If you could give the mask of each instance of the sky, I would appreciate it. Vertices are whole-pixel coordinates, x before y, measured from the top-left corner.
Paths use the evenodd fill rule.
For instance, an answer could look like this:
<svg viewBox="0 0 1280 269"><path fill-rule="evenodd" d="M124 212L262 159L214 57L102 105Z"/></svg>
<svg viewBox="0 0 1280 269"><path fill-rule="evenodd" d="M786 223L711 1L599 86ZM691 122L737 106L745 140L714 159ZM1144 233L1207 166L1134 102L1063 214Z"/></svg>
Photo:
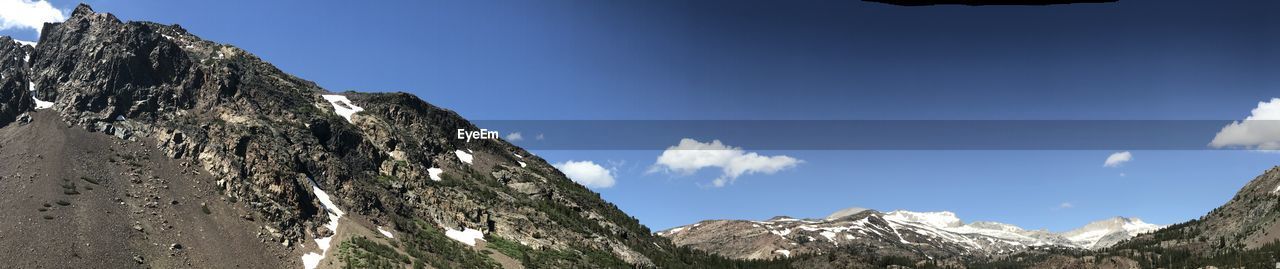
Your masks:
<svg viewBox="0 0 1280 269"><path fill-rule="evenodd" d="M333 91L405 91L474 120L1210 120L1279 119L1280 109L1265 109L1280 88L1280 17L1272 16L1280 1L1121 1L1117 3L1034 7L903 7L853 1L374 1L144 1L86 1L100 12L112 12L122 19L177 24L204 38L241 47L289 72ZM966 221L999 221L1034 229L1065 230L1111 216L1133 216L1161 225L1193 219L1224 203L1246 182L1277 163L1280 153L1243 150L1137 150L1124 148L1079 150L804 150L740 148L734 141L708 135L671 140L669 147L715 149L710 155L657 147L650 150L538 150L534 151L656 230L708 219L763 219L778 215L821 217L842 208L859 206L881 210L953 211ZM59 15L33 12L0 11L0 34L26 40L39 39L31 24ZM1207 130L1204 141L1264 149L1278 146L1259 128L1238 128L1222 136ZM54 0L49 6L67 15L77 2ZM31 6L29 0L0 0L0 7ZM1113 154L1128 152L1128 161L1107 165ZM518 144L536 141L530 132Z"/></svg>

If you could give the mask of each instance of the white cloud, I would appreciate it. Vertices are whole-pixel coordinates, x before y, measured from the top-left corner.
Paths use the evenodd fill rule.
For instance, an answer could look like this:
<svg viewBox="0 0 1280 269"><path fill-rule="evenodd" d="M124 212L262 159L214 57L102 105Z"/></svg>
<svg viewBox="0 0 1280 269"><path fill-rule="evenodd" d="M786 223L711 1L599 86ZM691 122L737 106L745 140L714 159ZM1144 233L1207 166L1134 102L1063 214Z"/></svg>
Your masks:
<svg viewBox="0 0 1280 269"><path fill-rule="evenodd" d="M685 138L678 145L667 148L658 158L650 172L663 171L680 174L688 175L704 168L714 167L722 169L722 174L713 180L712 184L716 187L722 187L735 181L739 176L756 173L771 174L793 167L804 161L784 155L770 156L764 156L754 152L747 152L741 148L724 145L720 140L714 140L709 143L703 143L693 139Z"/></svg>
<svg viewBox="0 0 1280 269"><path fill-rule="evenodd" d="M613 171L590 161L576 161L570 160L570 161L553 164L553 166L557 168L572 180L587 187L598 188L605 188L612 187L615 183L615 179Z"/></svg>
<svg viewBox="0 0 1280 269"><path fill-rule="evenodd" d="M535 139L538 140L544 140L544 135L542 134L538 134Z"/></svg>
<svg viewBox="0 0 1280 269"><path fill-rule="evenodd" d="M523 140L523 135L519 132L512 132L514 133L509 133L505 138L506 140L510 142L514 142Z"/></svg>
<svg viewBox="0 0 1280 269"><path fill-rule="evenodd" d="M1251 115L1247 117L1242 121L1235 121L1221 129L1210 143L1210 146L1217 148L1230 147L1237 147L1262 150L1280 150L1280 98L1274 98L1267 102L1259 102L1256 108L1251 111Z"/></svg>
<svg viewBox="0 0 1280 269"><path fill-rule="evenodd" d="M1115 152L1108 156L1104 163L1104 167L1118 167L1124 163L1131 161L1133 157L1131 153L1127 151L1121 152Z"/></svg>
<svg viewBox="0 0 1280 269"><path fill-rule="evenodd" d="M30 29L38 32L42 29L45 22L62 22L66 19L62 11L55 8L47 1L15 0L0 0L0 30L15 29Z"/></svg>
<svg viewBox="0 0 1280 269"><path fill-rule="evenodd" d="M21 40L14 39L14 41L15 41L23 45L28 45L34 47L37 45L37 42Z"/></svg>
<svg viewBox="0 0 1280 269"><path fill-rule="evenodd" d="M1062 202L1058 207L1058 208L1063 209L1073 208L1074 206L1072 203L1068 202Z"/></svg>

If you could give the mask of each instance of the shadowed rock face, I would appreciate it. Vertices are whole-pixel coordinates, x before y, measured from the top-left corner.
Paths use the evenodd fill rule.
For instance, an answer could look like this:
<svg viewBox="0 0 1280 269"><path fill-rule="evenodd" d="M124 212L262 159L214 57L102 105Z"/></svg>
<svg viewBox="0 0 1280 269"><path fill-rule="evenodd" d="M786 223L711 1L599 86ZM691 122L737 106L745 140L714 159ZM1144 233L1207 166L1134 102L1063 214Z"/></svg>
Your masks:
<svg viewBox="0 0 1280 269"><path fill-rule="evenodd" d="M33 47L21 45L8 36L1 36L0 41L0 128L15 120L18 115L34 108L34 103L28 88L29 75L28 68L31 56L34 51Z"/></svg>
<svg viewBox="0 0 1280 269"><path fill-rule="evenodd" d="M453 138L458 129L478 129L455 112L436 107L406 93L330 93L311 82L290 75L236 47L202 40L176 25L164 25L148 22L125 22L81 4L66 22L45 24L38 46L23 46L6 37L0 38L0 118L4 125L36 109L34 99L52 102L54 107L40 110L41 117L54 117L68 125L130 141L151 141L160 152L212 179L220 195L251 208L250 218L265 222L280 243L318 237L327 218L311 189L313 183L333 197L338 207L379 225L404 224L419 220L437 227L467 227L527 245L535 249L590 250L608 253L633 265L651 265L653 255L667 257L675 247L584 187L571 181L539 157L501 140L474 140L467 142ZM321 95L343 95L351 106L363 108L347 119L334 112L336 107ZM443 169L440 182L429 179L428 168ZM471 164L459 161L457 150L475 156Z"/></svg>

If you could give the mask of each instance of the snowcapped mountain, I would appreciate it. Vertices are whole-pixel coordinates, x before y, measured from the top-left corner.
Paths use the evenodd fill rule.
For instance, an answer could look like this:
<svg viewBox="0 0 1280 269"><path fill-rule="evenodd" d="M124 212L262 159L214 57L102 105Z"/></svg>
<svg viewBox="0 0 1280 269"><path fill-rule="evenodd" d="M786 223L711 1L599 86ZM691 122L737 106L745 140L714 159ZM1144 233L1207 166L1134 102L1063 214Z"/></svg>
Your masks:
<svg viewBox="0 0 1280 269"><path fill-rule="evenodd" d="M829 220L841 218L846 216L853 215L870 209L865 208L856 207L852 207L837 211L829 215L829 216L825 218Z"/></svg>
<svg viewBox="0 0 1280 269"><path fill-rule="evenodd" d="M890 212L885 215L886 219L902 222L913 222L923 224L937 228L952 228L961 226L963 222L952 212L945 211L937 212L915 212L900 210Z"/></svg>
<svg viewBox="0 0 1280 269"><path fill-rule="evenodd" d="M766 259L775 257L832 252L838 248L861 248L884 255L899 255L903 253L921 253L926 257L954 257L1004 255L1032 248L1102 248L1144 232L1156 230L1162 226L1145 223L1135 218L1115 218L1096 222L1066 233L1054 233L1044 230L1027 230L1011 224L981 221L966 224L952 212L918 212L899 210L885 213L863 208L850 208L835 212L824 219L799 219L787 217L776 217L766 221L724 220L705 221L658 232L659 236L670 238L678 245L685 245L724 256L743 259Z"/></svg>
<svg viewBox="0 0 1280 269"><path fill-rule="evenodd" d="M1091 249L1105 248L1126 239L1131 238L1140 234L1154 231L1163 227L1163 226L1147 223L1137 218L1116 217L1108 219L1092 222L1080 228L1063 233L1062 235L1079 247Z"/></svg>

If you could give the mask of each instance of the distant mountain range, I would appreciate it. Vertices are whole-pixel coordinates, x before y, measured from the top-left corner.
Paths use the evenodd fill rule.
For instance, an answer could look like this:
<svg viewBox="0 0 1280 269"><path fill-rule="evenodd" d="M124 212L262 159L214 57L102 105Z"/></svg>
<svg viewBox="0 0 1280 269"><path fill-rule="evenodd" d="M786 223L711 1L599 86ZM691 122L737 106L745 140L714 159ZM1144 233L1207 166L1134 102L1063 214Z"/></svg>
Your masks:
<svg viewBox="0 0 1280 269"><path fill-rule="evenodd" d="M1280 263L1280 167L1274 167L1251 181L1224 205L1197 219L1166 226L1150 224L1136 218L1118 217L1093 222L1071 231L1056 233L1043 230L1029 230L1010 224L980 221L964 223L952 212L879 211L862 208L850 208L838 211L822 219L800 219L783 216L762 221L742 220L710 220L660 231L655 234L671 239L673 243L731 258L747 260L787 260L791 266L802 268L1194 268L1272 268Z"/></svg>
<svg viewBox="0 0 1280 269"><path fill-rule="evenodd" d="M672 239L674 243L738 259L770 259L801 254L818 254L835 251L842 246L859 245L873 246L887 252L919 252L929 257L986 256L1009 254L1035 247L1055 247L1089 249L1105 248L1142 233L1154 231L1162 227L1134 218L1118 217L1097 221L1068 232L1056 233L1043 230L1029 230L1010 224L983 221L964 223L953 212L916 212L900 210L886 213L862 208L850 208L835 212L823 219L799 219L782 216L763 221L737 220L710 220L660 231L658 235Z"/></svg>

